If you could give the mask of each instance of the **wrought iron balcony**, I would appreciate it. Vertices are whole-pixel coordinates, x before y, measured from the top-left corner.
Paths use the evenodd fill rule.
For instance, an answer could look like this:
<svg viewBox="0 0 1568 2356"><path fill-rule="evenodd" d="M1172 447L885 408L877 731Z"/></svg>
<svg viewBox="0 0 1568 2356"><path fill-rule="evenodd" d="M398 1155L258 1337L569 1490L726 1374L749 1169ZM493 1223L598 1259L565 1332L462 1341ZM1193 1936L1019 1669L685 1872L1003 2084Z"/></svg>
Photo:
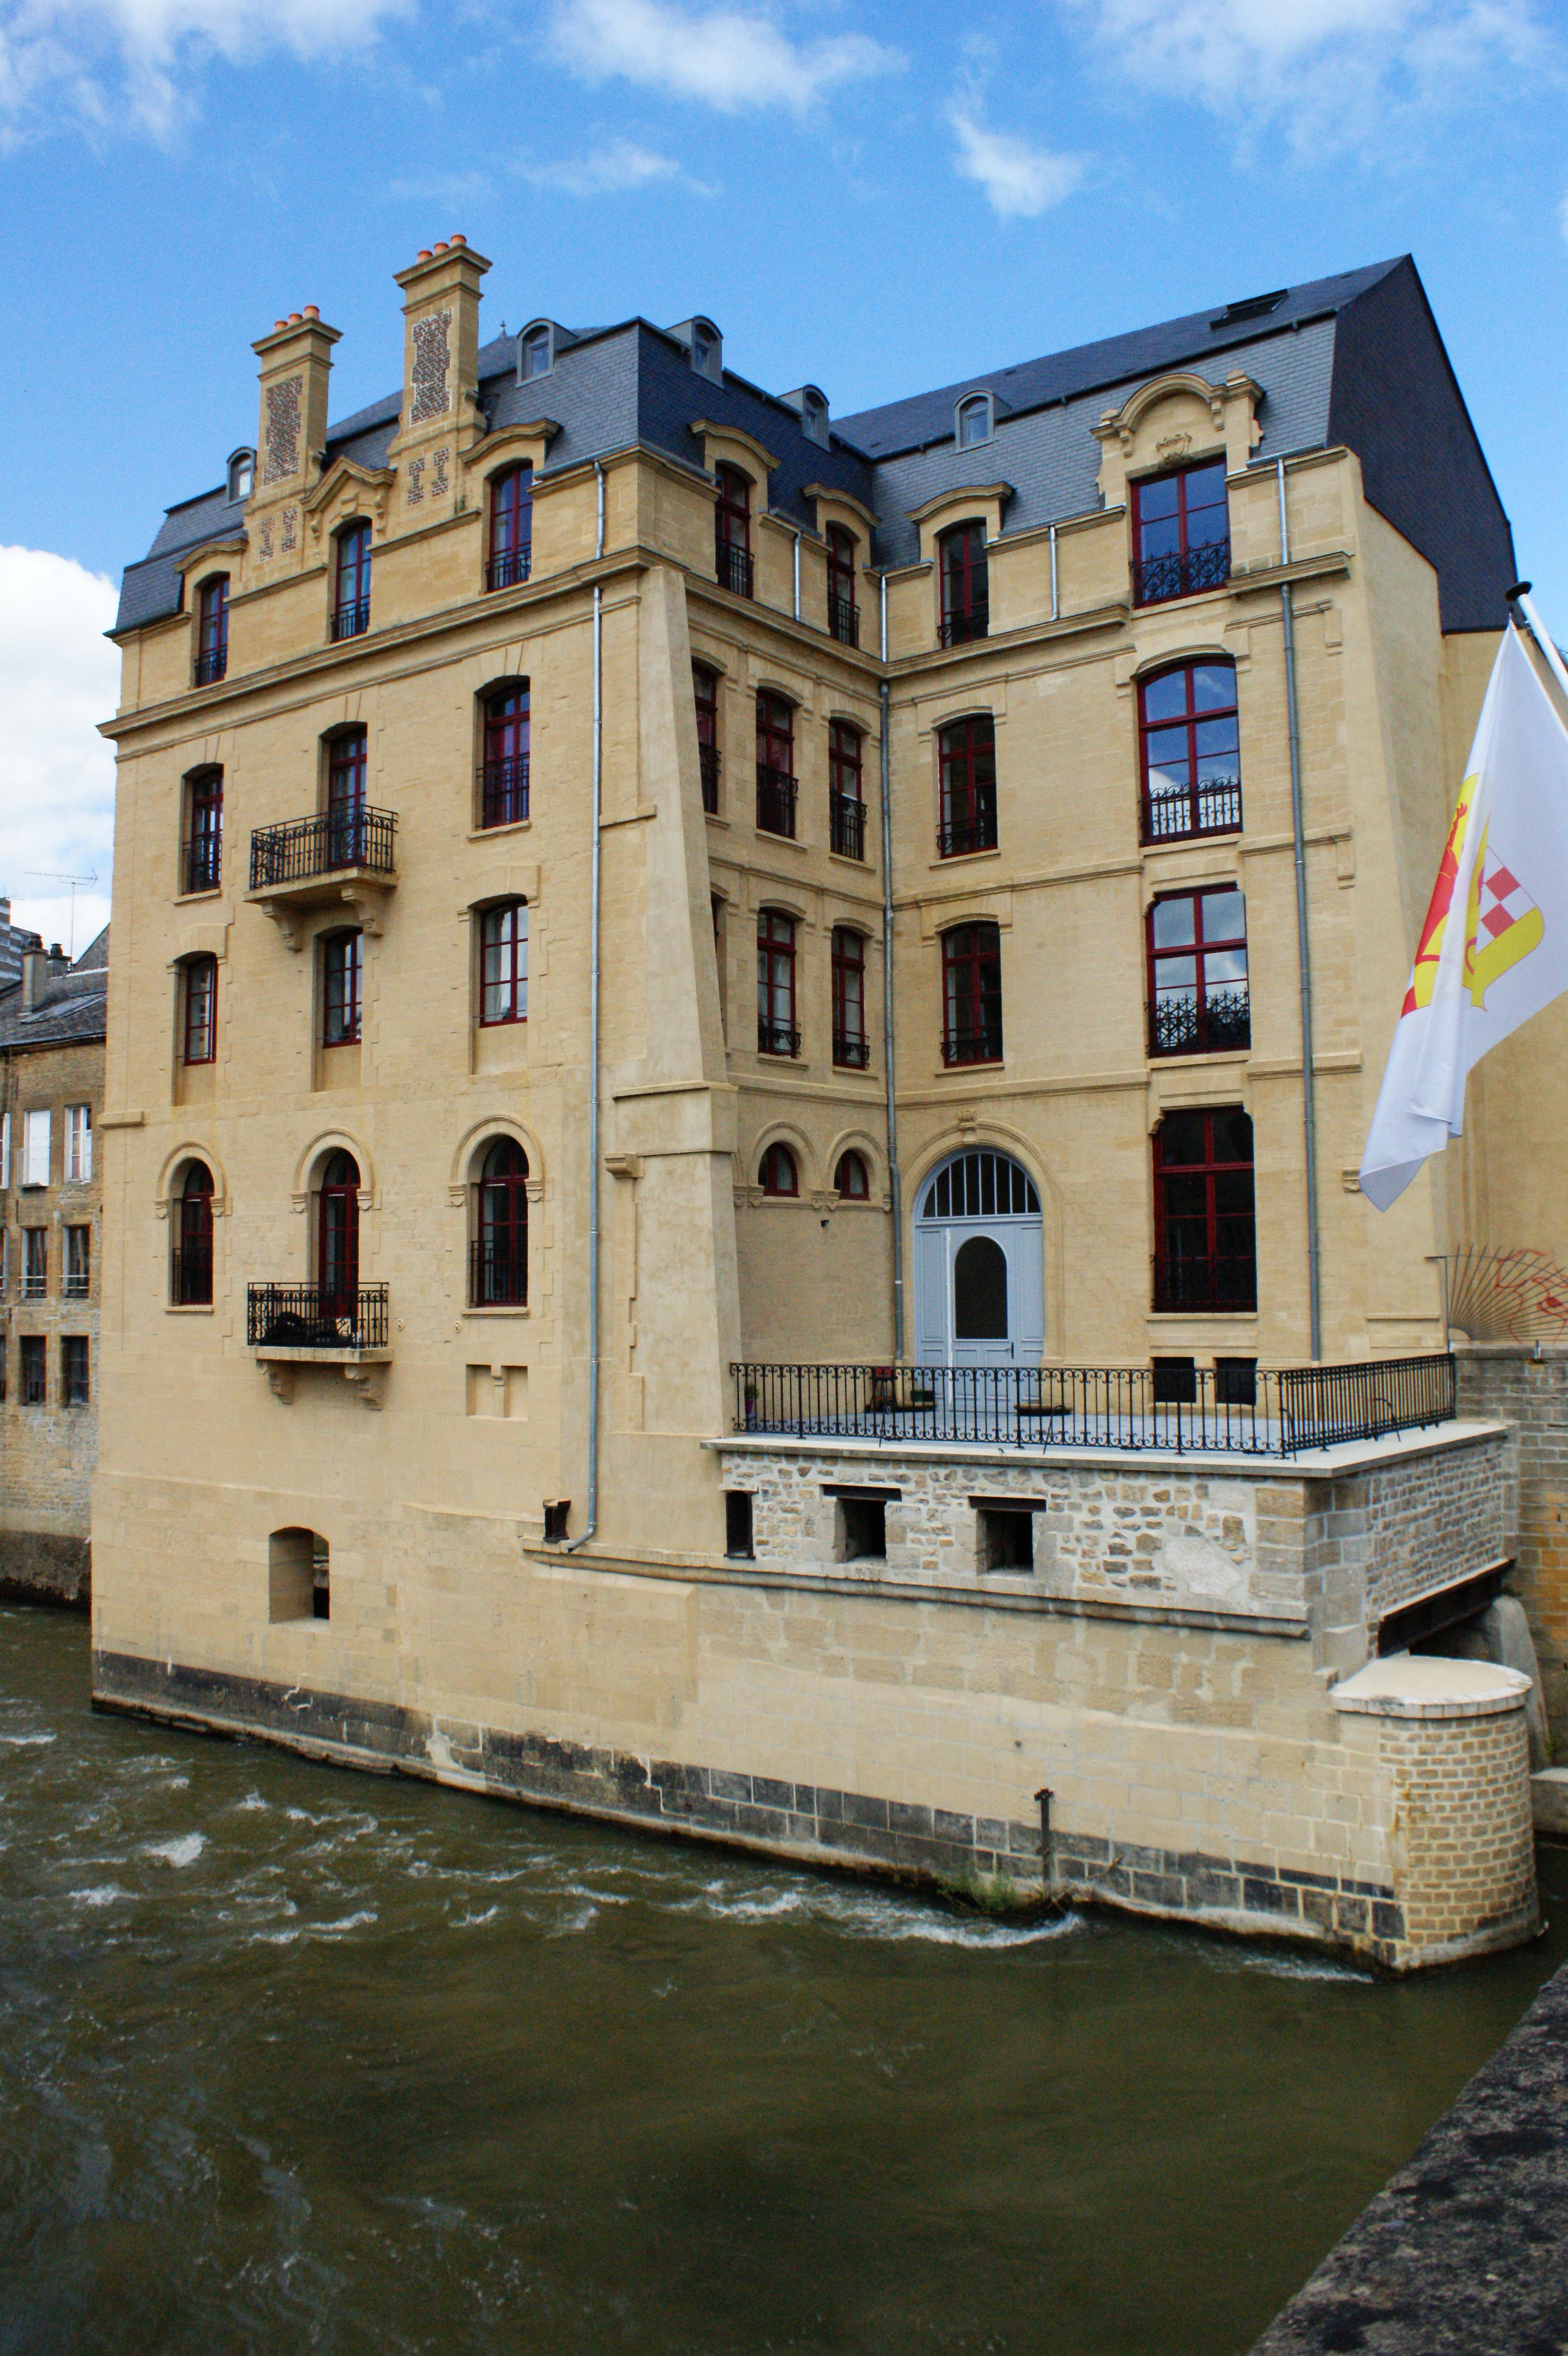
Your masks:
<svg viewBox="0 0 1568 2356"><path fill-rule="evenodd" d="M1228 540L1136 561L1133 564L1133 603L1140 606L1225 587L1230 573L1230 543Z"/></svg>
<svg viewBox="0 0 1568 2356"><path fill-rule="evenodd" d="M336 608L332 616L331 635L334 641L347 640L367 632L370 625L370 601L367 597L341 605Z"/></svg>
<svg viewBox="0 0 1568 2356"><path fill-rule="evenodd" d="M1154 1307L1156 1312L1189 1312L1198 1313L1251 1312L1257 1307L1256 1253L1190 1257L1167 1252L1155 1260Z"/></svg>
<svg viewBox="0 0 1568 2356"><path fill-rule="evenodd" d="M940 858L956 857L997 848L996 811L983 809L970 815L942 820L938 830L938 851Z"/></svg>
<svg viewBox="0 0 1568 2356"><path fill-rule="evenodd" d="M487 565L486 591L492 592L523 584L530 578L532 545L530 541L511 550L490 556Z"/></svg>
<svg viewBox="0 0 1568 2356"><path fill-rule="evenodd" d="M222 681L226 674L227 648L225 645L198 653L195 665L195 685L200 687Z"/></svg>
<svg viewBox="0 0 1568 2356"><path fill-rule="evenodd" d="M715 571L720 584L736 594L749 599L754 596L754 560L750 552L736 543L720 541L715 548Z"/></svg>
<svg viewBox="0 0 1568 2356"><path fill-rule="evenodd" d="M1156 997L1151 1010L1151 1054L1155 1056L1226 1052L1247 1048L1251 1045L1249 987L1210 991L1201 1001L1195 990Z"/></svg>
<svg viewBox="0 0 1568 2356"><path fill-rule="evenodd" d="M941 1044L944 1065L950 1067L1001 1061L1003 1056L1003 1034L1000 1018L978 1026L950 1027L943 1032Z"/></svg>
<svg viewBox="0 0 1568 2356"><path fill-rule="evenodd" d="M869 1067L870 1042L864 1033L846 1033L834 1030L832 1044L832 1060L836 1066L863 1069Z"/></svg>
<svg viewBox="0 0 1568 2356"><path fill-rule="evenodd" d="M212 1303L212 1249L209 1244L204 1247L185 1247L172 1250L170 1261L170 1301L176 1306L207 1306Z"/></svg>
<svg viewBox="0 0 1568 2356"><path fill-rule="evenodd" d="M483 830L523 822L530 816L530 755L484 762L478 772L480 795L480 825Z"/></svg>
<svg viewBox="0 0 1568 2356"><path fill-rule="evenodd" d="M221 836L215 833L190 839L182 848L183 892L188 894L213 892L220 888L221 878Z"/></svg>
<svg viewBox="0 0 1568 2356"><path fill-rule="evenodd" d="M830 848L833 853L864 862L866 805L859 799L834 791L830 793Z"/></svg>
<svg viewBox="0 0 1568 2356"><path fill-rule="evenodd" d="M339 1290L317 1284L285 1284L261 1282L247 1287L247 1344L263 1355L386 1352L390 1344L388 1286L383 1282Z"/></svg>
<svg viewBox="0 0 1568 2356"><path fill-rule="evenodd" d="M396 814L356 805L344 811L332 811L256 830L252 834L250 887L252 893L339 874L344 870L365 870L390 880L395 870Z"/></svg>
<svg viewBox="0 0 1568 2356"><path fill-rule="evenodd" d="M85 1301L91 1297L91 1270L83 1269L67 1269L63 1286L63 1298L69 1301Z"/></svg>
<svg viewBox="0 0 1568 2356"><path fill-rule="evenodd" d="M717 745L700 744L698 748L703 805L704 811L710 815L717 815L719 805L719 787L721 773L721 753Z"/></svg>
<svg viewBox="0 0 1568 2356"><path fill-rule="evenodd" d="M757 827L760 830L792 840L796 834L797 780L790 774L759 763L757 769Z"/></svg>
<svg viewBox="0 0 1568 2356"><path fill-rule="evenodd" d="M828 618L830 634L836 641L853 647L859 647L859 608L853 601L830 594L828 599Z"/></svg>
<svg viewBox="0 0 1568 2356"><path fill-rule="evenodd" d="M799 1058L801 1037L800 1029L768 1023L759 1018L757 1028L757 1052L761 1055L788 1058Z"/></svg>
<svg viewBox="0 0 1568 2356"><path fill-rule="evenodd" d="M940 626L940 643L944 648L951 648L973 640L985 638L989 632L989 600L977 601L965 608L944 615Z"/></svg>
<svg viewBox="0 0 1568 2356"><path fill-rule="evenodd" d="M1200 781L1196 787L1165 788L1145 793L1143 810L1143 838L1145 844L1240 830L1242 824L1241 786L1239 776L1217 776Z"/></svg>
<svg viewBox="0 0 1568 2356"><path fill-rule="evenodd" d="M510 1244L494 1244L480 1239L469 1243L469 1303L474 1307L527 1306L527 1248Z"/></svg>

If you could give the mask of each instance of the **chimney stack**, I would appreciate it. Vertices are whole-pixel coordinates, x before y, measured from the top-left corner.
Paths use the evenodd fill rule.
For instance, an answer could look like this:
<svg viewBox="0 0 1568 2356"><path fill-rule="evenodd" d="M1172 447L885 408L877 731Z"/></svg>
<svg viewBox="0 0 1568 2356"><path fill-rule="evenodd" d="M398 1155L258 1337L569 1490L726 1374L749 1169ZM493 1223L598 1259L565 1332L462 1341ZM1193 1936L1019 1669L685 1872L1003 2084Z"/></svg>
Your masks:
<svg viewBox="0 0 1568 2356"><path fill-rule="evenodd" d="M262 504L304 493L318 479L318 456L326 442L331 351L341 332L322 324L315 305L276 322L273 330L252 346L262 362L255 498Z"/></svg>
<svg viewBox="0 0 1568 2356"><path fill-rule="evenodd" d="M30 1013L36 1011L41 1000L48 969L48 963L41 941L35 938L35 942L24 949L21 960L22 1002L24 1012Z"/></svg>
<svg viewBox="0 0 1568 2356"><path fill-rule="evenodd" d="M402 419L394 450L399 456L444 441L461 453L470 447L483 427L477 400L480 280L491 265L458 234L421 251L413 264L394 275L404 294L405 348ZM434 470L433 488L448 468L445 462Z"/></svg>

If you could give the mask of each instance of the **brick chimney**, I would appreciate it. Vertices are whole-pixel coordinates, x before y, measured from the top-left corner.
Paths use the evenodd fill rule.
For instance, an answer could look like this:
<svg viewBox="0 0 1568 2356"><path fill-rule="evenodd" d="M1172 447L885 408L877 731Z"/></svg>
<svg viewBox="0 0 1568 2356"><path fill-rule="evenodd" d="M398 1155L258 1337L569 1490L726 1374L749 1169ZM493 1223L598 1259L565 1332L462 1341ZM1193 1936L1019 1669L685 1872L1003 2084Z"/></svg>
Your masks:
<svg viewBox="0 0 1568 2356"><path fill-rule="evenodd" d="M314 305L280 321L252 347L262 361L254 505L299 495L312 487L319 476L319 455L326 443L331 348L340 339L340 332L323 324Z"/></svg>
<svg viewBox="0 0 1568 2356"><path fill-rule="evenodd" d="M483 426L477 399L480 280L491 265L458 235L422 251L413 265L394 275L404 294L405 345L403 406L400 431L393 447L400 458L446 441L460 453L470 447Z"/></svg>
<svg viewBox="0 0 1568 2356"><path fill-rule="evenodd" d="M24 949L21 960L22 1005L24 1012L30 1013L36 1011L41 1001L48 975L49 962L40 940L36 938L34 942Z"/></svg>

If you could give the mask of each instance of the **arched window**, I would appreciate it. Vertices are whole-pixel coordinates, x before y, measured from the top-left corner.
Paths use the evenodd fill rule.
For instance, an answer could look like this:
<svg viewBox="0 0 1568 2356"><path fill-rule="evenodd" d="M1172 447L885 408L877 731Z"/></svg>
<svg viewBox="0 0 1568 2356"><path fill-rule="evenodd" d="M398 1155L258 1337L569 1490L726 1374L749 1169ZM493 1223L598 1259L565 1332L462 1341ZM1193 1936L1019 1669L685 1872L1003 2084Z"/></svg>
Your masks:
<svg viewBox="0 0 1568 2356"><path fill-rule="evenodd" d="M972 520L957 526L940 536L939 555L941 604L940 643L947 648L988 636L989 621L988 562L983 524Z"/></svg>
<svg viewBox="0 0 1568 2356"><path fill-rule="evenodd" d="M993 718L988 712L952 722L939 732L940 793L939 856L946 859L995 848L997 841L996 776Z"/></svg>
<svg viewBox="0 0 1568 2356"><path fill-rule="evenodd" d="M790 1149L780 1141L767 1147L759 1165L758 1182L764 1195L779 1198L797 1197L799 1191L797 1165Z"/></svg>
<svg viewBox="0 0 1568 2356"><path fill-rule="evenodd" d="M858 609L855 600L856 542L852 533L843 525L830 524L827 530L827 584L829 629L835 640L852 646L858 646Z"/></svg>
<svg viewBox="0 0 1568 2356"><path fill-rule="evenodd" d="M504 1137L494 1141L486 1151L475 1186L475 1225L470 1269L470 1300L474 1306L526 1306L527 1300L528 1160L519 1144Z"/></svg>
<svg viewBox="0 0 1568 2356"><path fill-rule="evenodd" d="M830 814L830 849L834 854L863 861L865 856L865 806L863 797L863 741L861 732L847 721L834 720L830 723L829 741Z"/></svg>
<svg viewBox="0 0 1568 2356"><path fill-rule="evenodd" d="M777 910L765 910L759 913L757 930L758 984L757 1050L763 1055L798 1057L800 1041L796 1021L796 926L793 918Z"/></svg>
<svg viewBox="0 0 1568 2356"><path fill-rule="evenodd" d="M367 731L360 726L340 732L328 742L328 754L327 867L333 868L364 864L371 845L367 812Z"/></svg>
<svg viewBox="0 0 1568 2356"><path fill-rule="evenodd" d="M720 755L718 741L718 675L708 666L695 662L692 665L703 804L706 813L716 816L719 806Z"/></svg>
<svg viewBox="0 0 1568 2356"><path fill-rule="evenodd" d="M1144 841L1153 842L1238 830L1242 823L1235 670L1227 660L1187 663L1143 680L1140 689Z"/></svg>
<svg viewBox="0 0 1568 2356"><path fill-rule="evenodd" d="M172 1268L171 1296L177 1306L209 1305L212 1302L213 1180L211 1173L205 1163L193 1162L188 1168L177 1202L176 1237Z"/></svg>
<svg viewBox="0 0 1568 2356"><path fill-rule="evenodd" d="M550 322L541 322L525 330L521 339L520 355L520 376L524 381L550 373L553 364L553 332Z"/></svg>
<svg viewBox="0 0 1568 2356"><path fill-rule="evenodd" d="M825 397L816 387L802 388L799 396L800 412L802 429L807 438L824 448L831 445L829 405Z"/></svg>
<svg viewBox="0 0 1568 2356"><path fill-rule="evenodd" d="M223 794L223 773L220 767L208 767L192 772L186 780L186 832L182 851L182 888L187 894L216 891L220 886Z"/></svg>
<svg viewBox="0 0 1568 2356"><path fill-rule="evenodd" d="M950 1066L999 1061L1003 1054L1002 991L999 926L993 922L982 921L953 928L942 936L945 1024L943 1037L944 1063Z"/></svg>
<svg viewBox="0 0 1568 2356"><path fill-rule="evenodd" d="M1226 464L1220 459L1135 482L1133 487L1133 600L1143 605L1225 586L1230 573Z"/></svg>
<svg viewBox="0 0 1568 2356"><path fill-rule="evenodd" d="M716 382L723 382L722 353L722 338L712 322L698 318L691 322L691 360L693 370Z"/></svg>
<svg viewBox="0 0 1568 2356"><path fill-rule="evenodd" d="M183 993L182 1020L182 1060L188 1066L207 1066L216 1060L216 1026L218 965L214 955L200 955L187 959L181 969Z"/></svg>
<svg viewBox="0 0 1568 2356"><path fill-rule="evenodd" d="M869 1175L864 1157L855 1150L847 1150L839 1157L834 1174L834 1187L841 1198L851 1201L865 1201L869 1199Z"/></svg>
<svg viewBox="0 0 1568 2356"><path fill-rule="evenodd" d="M490 483L490 550L487 572L487 589L493 591L525 583L530 576L532 552L532 465L520 464L496 476Z"/></svg>
<svg viewBox="0 0 1568 2356"><path fill-rule="evenodd" d="M834 926L832 942L832 1060L836 1066L865 1069L870 1061L865 1004L865 937L848 926Z"/></svg>
<svg viewBox="0 0 1568 2356"><path fill-rule="evenodd" d="M370 616L371 538L370 522L360 519L346 526L337 539L335 588L331 635L334 641L350 638L368 631Z"/></svg>
<svg viewBox="0 0 1568 2356"><path fill-rule="evenodd" d="M228 465L228 499L231 504L247 501L252 495L254 480L254 453L248 449L243 449L232 454Z"/></svg>
<svg viewBox="0 0 1568 2356"><path fill-rule="evenodd" d="M982 393L967 397L959 404L957 413L957 437L960 447L976 446L992 439L993 428L992 404L988 395Z"/></svg>
<svg viewBox="0 0 1568 2356"><path fill-rule="evenodd" d="M757 823L758 830L790 839L795 838L797 786L794 772L793 706L781 694L759 690L757 699Z"/></svg>
<svg viewBox="0 0 1568 2356"><path fill-rule="evenodd" d="M1224 1312L1254 1311L1257 1301L1252 1123L1240 1108L1167 1112L1154 1140L1155 1245L1154 1303L1156 1312Z"/></svg>
<svg viewBox="0 0 1568 2356"><path fill-rule="evenodd" d="M480 783L480 826L485 829L521 823L530 817L531 683L524 678L493 691L485 698L483 756Z"/></svg>
<svg viewBox="0 0 1568 2356"><path fill-rule="evenodd" d="M360 1173L354 1156L339 1149L330 1156L322 1169L317 1214L317 1280L323 1318L358 1318L360 1204Z"/></svg>
<svg viewBox="0 0 1568 2356"><path fill-rule="evenodd" d="M747 599L753 595L753 560L750 551L750 510L753 483L742 469L724 464L717 467L718 498L715 509L715 568L719 584Z"/></svg>
<svg viewBox="0 0 1568 2356"><path fill-rule="evenodd" d="M928 1183L919 1215L923 1221L969 1220L1041 1216L1038 1191L1026 1171L1007 1156L982 1150L963 1153L947 1161Z"/></svg>
<svg viewBox="0 0 1568 2356"><path fill-rule="evenodd" d="M221 681L226 675L230 577L220 573L201 584L198 598L195 683L199 687Z"/></svg>
<svg viewBox="0 0 1568 2356"><path fill-rule="evenodd" d="M322 940L322 1045L329 1049L360 1043L361 1034L362 978L362 936L358 929L343 929L328 934Z"/></svg>
<svg viewBox="0 0 1568 2356"><path fill-rule="evenodd" d="M528 1007L529 911L525 903L515 899L485 908L480 917L480 1025L489 1027L526 1021Z"/></svg>

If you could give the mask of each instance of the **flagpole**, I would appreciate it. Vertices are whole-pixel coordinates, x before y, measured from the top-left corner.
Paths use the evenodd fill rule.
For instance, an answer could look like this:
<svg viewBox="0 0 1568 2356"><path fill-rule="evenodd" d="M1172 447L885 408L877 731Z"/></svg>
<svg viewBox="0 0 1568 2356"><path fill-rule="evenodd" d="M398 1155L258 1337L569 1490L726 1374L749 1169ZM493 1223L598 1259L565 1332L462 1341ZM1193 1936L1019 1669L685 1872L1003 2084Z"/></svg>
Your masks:
<svg viewBox="0 0 1568 2356"><path fill-rule="evenodd" d="M1555 645L1538 615L1530 594L1531 583L1520 580L1506 593L1509 604L1517 607L1530 634L1536 644L1564 696L1568 699L1568 672Z"/></svg>

